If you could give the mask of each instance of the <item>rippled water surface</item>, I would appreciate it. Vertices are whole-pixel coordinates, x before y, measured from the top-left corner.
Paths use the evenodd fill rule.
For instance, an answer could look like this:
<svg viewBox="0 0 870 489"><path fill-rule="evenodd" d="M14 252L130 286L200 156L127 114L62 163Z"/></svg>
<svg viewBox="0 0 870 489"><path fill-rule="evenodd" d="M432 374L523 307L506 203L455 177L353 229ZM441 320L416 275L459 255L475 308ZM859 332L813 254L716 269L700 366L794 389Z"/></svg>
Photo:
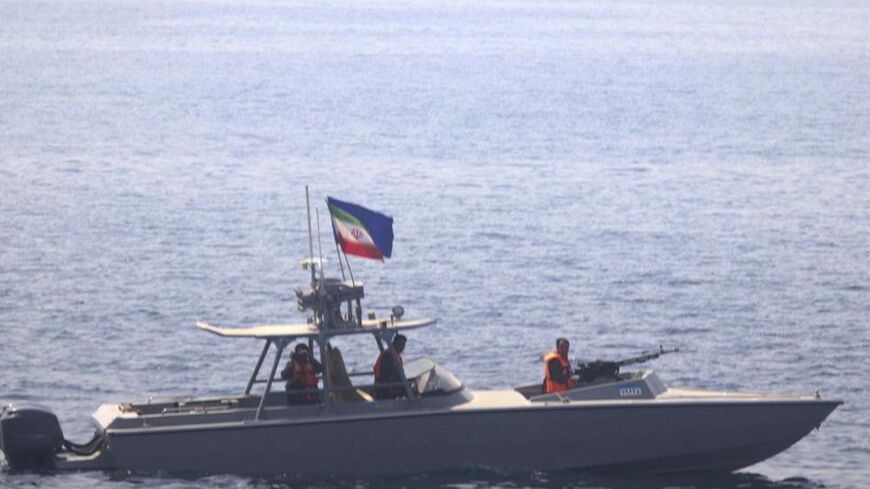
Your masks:
<svg viewBox="0 0 870 489"><path fill-rule="evenodd" d="M870 353L870 7L859 1L467 2L100 1L0 1L0 402L32 400L55 409L69 438L84 439L92 431L87 416L102 402L185 394L241 392L260 345L198 333L195 320L241 325L298 320L291 288L306 282L297 261L307 254L304 184L322 213L326 194L388 211L396 219L394 257L384 264L354 260L355 274L366 281L368 307L383 310L401 302L410 316L438 316L438 326L412 334L407 355L436 357L472 388L502 388L540 380L540 357L560 334L570 337L578 357L620 357L663 344L683 350L654 364L666 383L709 388L813 393L846 401L817 431L781 455L733 475L660 478L559 473L506 473L472 470L373 480L214 477L115 473L0 475L0 485L15 487L410 487L793 488L870 486L870 415L867 367ZM345 349L347 363L367 367L372 351Z"/></svg>

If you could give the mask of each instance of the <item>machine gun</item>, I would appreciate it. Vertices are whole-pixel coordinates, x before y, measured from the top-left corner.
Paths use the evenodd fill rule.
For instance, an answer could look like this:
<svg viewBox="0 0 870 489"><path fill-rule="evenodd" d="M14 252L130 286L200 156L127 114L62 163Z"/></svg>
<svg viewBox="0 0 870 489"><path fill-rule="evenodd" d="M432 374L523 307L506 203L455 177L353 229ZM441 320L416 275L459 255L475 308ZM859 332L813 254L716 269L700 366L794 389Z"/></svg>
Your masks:
<svg viewBox="0 0 870 489"><path fill-rule="evenodd" d="M611 379L619 379L619 373L620 367L646 362L657 358L665 354L678 352L680 348L664 349L661 345L658 351L643 353L635 357L614 361L607 361L597 360L578 364L574 372L578 375L580 382L589 383L602 378Z"/></svg>

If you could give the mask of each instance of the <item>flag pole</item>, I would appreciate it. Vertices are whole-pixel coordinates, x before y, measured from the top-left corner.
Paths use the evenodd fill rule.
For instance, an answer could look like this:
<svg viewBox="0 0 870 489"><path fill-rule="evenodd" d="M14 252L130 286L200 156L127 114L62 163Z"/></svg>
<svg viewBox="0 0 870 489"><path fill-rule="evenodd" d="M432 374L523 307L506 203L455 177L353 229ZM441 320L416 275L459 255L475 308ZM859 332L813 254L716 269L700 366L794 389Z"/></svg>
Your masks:
<svg viewBox="0 0 870 489"><path fill-rule="evenodd" d="M314 267L313 242L310 207L309 190L308 185L305 185L306 204L307 216L308 233L309 241L309 251L310 265L312 266L311 273L311 281L312 285L314 284L316 279Z"/></svg>
<svg viewBox="0 0 870 489"><path fill-rule="evenodd" d="M324 269L324 263L322 250L321 239L320 227L319 222L319 209L315 208L316 225L316 229L318 237L318 248L320 264L320 277L322 282L325 282Z"/></svg>
<svg viewBox="0 0 870 489"><path fill-rule="evenodd" d="M335 223L331 216L332 215L330 211L330 221L333 232L334 239L337 255L338 261L340 266L343 282L346 278L344 268L344 264L342 263L341 254L337 237L337 231L336 233ZM329 204L327 199L327 205L329 209Z"/></svg>
<svg viewBox="0 0 870 489"><path fill-rule="evenodd" d="M341 256L341 252L339 248L338 242L335 243L336 248L337 256L341 271L343 281L347 279L346 278L344 268L344 264L342 263Z"/></svg>
<svg viewBox="0 0 870 489"><path fill-rule="evenodd" d="M357 306L357 312L356 316L357 322L361 328L362 324L362 313L361 304L358 298L356 302ZM346 251L344 254L345 261L347 262L348 271L351 279L352 285L355 289L356 286L349 260ZM352 311L351 310L349 302L349 310L348 312L350 317Z"/></svg>
<svg viewBox="0 0 870 489"><path fill-rule="evenodd" d="M350 265L350 263L347 255L345 251L344 256L345 260L347 264L349 274L351 278L352 285L355 287L355 282Z"/></svg>
<svg viewBox="0 0 870 489"><path fill-rule="evenodd" d="M332 213L330 208L330 221L333 232L337 256L341 271L343 281L346 280L344 265L342 262L342 256L343 250L340 248L338 240L338 233L335 226L335 222L332 218ZM353 316L351 300L349 300L347 304L348 308L347 315L348 321L352 321ZM352 286L355 287L355 282L351 273L351 278ZM348 270L350 273L350 266L348 261ZM329 202L327 198L327 205L329 209ZM347 259L346 252L344 255L346 261ZM359 321L361 325L361 321Z"/></svg>

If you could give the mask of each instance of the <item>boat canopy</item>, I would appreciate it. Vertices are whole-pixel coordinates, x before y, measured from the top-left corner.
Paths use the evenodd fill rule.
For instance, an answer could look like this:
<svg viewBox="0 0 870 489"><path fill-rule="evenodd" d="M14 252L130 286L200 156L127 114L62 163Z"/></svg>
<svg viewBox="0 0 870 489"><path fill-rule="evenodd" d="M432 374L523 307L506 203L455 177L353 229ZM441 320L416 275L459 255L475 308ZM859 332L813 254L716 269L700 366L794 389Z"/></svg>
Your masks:
<svg viewBox="0 0 870 489"><path fill-rule="evenodd" d="M451 373L428 357L424 357L407 362L404 366L404 369L406 378L412 381L413 389L421 396L428 396L448 394L456 391L462 388L462 383Z"/></svg>
<svg viewBox="0 0 870 489"><path fill-rule="evenodd" d="M243 328L235 327L219 327L201 321L196 323L197 328L224 337L238 337L268 339L310 337L317 337L324 333L330 336L369 333L374 333L385 330L391 330L396 331L414 329L435 324L436 320L427 318L411 320L392 320L383 318L362 320L362 327L333 328L322 330L315 323L293 324L263 325Z"/></svg>

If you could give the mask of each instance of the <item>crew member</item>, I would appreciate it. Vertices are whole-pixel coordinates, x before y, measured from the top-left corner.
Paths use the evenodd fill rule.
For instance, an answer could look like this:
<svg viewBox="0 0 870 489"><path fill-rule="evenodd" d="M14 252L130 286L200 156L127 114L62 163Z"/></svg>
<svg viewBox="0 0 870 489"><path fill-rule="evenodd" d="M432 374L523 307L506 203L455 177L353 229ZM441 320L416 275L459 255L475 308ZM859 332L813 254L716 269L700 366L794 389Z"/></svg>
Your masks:
<svg viewBox="0 0 870 489"><path fill-rule="evenodd" d="M310 355L308 345L299 342L295 347L290 360L281 373L281 378L287 380L286 384L287 398L289 404L311 404L319 402L318 383L317 375L323 371L320 363Z"/></svg>
<svg viewBox="0 0 870 489"><path fill-rule="evenodd" d="M566 391L574 386L574 382L571 377L572 371L568 359L568 355L570 344L568 340L564 338L558 338L556 341L556 349L544 356L545 366L544 393L554 393Z"/></svg>
<svg viewBox="0 0 870 489"><path fill-rule="evenodd" d="M392 342L392 347L382 351L376 361L374 367L375 399L393 399L405 396L405 390L401 384L402 380L403 362L401 355L404 349L407 340L405 336L397 334ZM395 384L393 385L383 385L385 384Z"/></svg>

